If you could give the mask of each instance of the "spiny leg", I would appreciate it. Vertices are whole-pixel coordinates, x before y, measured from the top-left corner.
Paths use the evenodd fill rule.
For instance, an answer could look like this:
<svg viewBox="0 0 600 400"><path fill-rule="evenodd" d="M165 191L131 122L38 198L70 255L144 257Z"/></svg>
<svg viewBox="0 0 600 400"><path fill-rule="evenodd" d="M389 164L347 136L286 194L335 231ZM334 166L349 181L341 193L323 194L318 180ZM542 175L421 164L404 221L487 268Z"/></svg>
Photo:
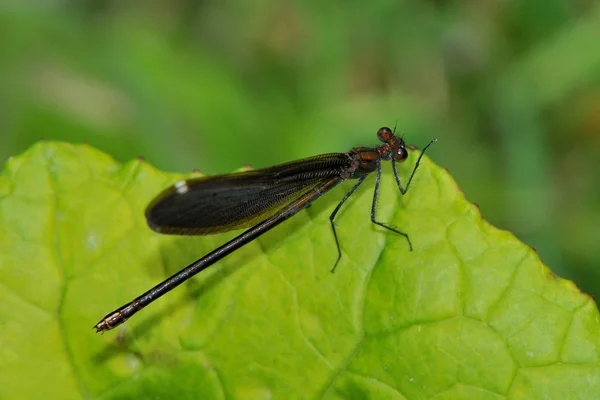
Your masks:
<svg viewBox="0 0 600 400"><path fill-rule="evenodd" d="M366 175L359 178L355 185L349 190L336 207L332 213L329 218L334 236L338 253L338 257L331 271L333 274L342 256L341 250L336 230L334 222L334 218L342 206L346 201L356 190L363 182L367 176Z"/></svg>
<svg viewBox="0 0 600 400"><path fill-rule="evenodd" d="M376 213L377 201L379 189L381 174L381 164L380 160L377 160L376 177L376 181L374 191L371 213L371 221L377 225L378 225L405 237L409 245L410 251L412 251L413 247L410 239L408 234L405 233L398 230L397 229L377 220L376 217ZM406 193L402 192L402 188L401 190L402 194ZM400 185L399 180L398 183Z"/></svg>
<svg viewBox="0 0 600 400"><path fill-rule="evenodd" d="M408 180L405 188L403 188L399 177L395 161L392 157L392 164L396 182L400 191L403 196L407 192L418 167L420 163L421 159L425 153L425 152L430 145L437 141L437 139L432 139L423 149L420 154Z"/></svg>

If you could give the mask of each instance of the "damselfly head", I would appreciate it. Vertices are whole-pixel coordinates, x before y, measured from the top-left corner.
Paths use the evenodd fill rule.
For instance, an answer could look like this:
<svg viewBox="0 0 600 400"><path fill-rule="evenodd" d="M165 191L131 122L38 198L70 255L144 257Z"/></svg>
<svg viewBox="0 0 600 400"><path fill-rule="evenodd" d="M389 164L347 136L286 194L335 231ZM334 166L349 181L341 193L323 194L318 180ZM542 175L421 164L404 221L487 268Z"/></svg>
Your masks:
<svg viewBox="0 0 600 400"><path fill-rule="evenodd" d="M402 162L407 159L408 155L405 144L402 138L395 136L391 129L387 127L383 127L378 130L377 135L380 141L386 143L385 150L384 152L389 154L382 154L382 157L385 159L393 158L396 162Z"/></svg>

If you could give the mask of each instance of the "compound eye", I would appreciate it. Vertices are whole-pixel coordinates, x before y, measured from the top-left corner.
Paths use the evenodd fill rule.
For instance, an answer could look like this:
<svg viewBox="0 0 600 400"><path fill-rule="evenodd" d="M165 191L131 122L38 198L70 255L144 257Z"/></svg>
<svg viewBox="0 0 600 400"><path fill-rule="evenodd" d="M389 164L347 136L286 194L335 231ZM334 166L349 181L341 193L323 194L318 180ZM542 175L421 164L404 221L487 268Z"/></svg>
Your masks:
<svg viewBox="0 0 600 400"><path fill-rule="evenodd" d="M380 141L387 143L389 142L394 135L390 128L386 127L383 127L378 130L377 135Z"/></svg>
<svg viewBox="0 0 600 400"><path fill-rule="evenodd" d="M396 152L395 157L395 161L400 162L401 162L405 161L408 157L408 153L405 147L399 147Z"/></svg>

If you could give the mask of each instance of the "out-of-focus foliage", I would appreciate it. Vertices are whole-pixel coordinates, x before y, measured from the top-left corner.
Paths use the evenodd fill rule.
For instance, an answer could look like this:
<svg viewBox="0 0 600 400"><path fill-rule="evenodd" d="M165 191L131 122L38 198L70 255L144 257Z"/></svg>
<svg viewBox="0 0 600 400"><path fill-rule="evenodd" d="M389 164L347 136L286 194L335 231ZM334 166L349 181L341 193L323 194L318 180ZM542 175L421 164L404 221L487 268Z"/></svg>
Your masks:
<svg viewBox="0 0 600 400"><path fill-rule="evenodd" d="M162 169L184 171L197 168L206 173L227 172L249 163L258 167L329 151L344 151L353 146L375 144L375 131L382 125L396 125L408 141L422 145L433 136L440 139L429 154L438 163L448 167L470 200L479 204L485 217L497 226L513 231L521 240L537 248L544 261L559 275L574 280L583 290L600 297L600 75L600 4L590 0L450 1L372 1L368 2L232 1L63 1L47 2L7 0L0 7L0 162L26 148L41 137L89 143L124 161L140 155Z"/></svg>

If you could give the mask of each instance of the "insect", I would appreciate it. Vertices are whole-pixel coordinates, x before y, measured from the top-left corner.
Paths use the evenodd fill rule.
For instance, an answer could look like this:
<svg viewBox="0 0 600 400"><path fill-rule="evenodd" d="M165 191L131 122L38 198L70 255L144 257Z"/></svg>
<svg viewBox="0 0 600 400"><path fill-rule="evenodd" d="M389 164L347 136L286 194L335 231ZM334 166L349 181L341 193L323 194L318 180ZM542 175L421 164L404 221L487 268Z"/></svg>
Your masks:
<svg viewBox="0 0 600 400"><path fill-rule="evenodd" d="M149 227L158 233L186 235L207 235L245 228L247 230L157 285L125 305L110 313L94 326L97 332L102 332L115 328L146 306L203 270L270 230L307 207L314 201L340 184L350 179L357 179L355 183L338 204L329 218L337 248L338 256L332 271L337 265L342 255L334 223L335 217L342 206L372 172L377 172L371 212L372 222L405 237L412 251L412 244L408 235L376 219L376 208L381 175L382 161L391 161L397 186L403 195L407 192L424 153L435 140L430 141L421 152L405 186L402 186L395 164L403 162L408 158L408 150L402 138L395 136L391 129L384 127L377 131L377 137L383 144L376 147L356 147L345 153L329 153L286 163L263 169L217 176L197 178L179 181L159 194L147 207L145 214Z"/></svg>

